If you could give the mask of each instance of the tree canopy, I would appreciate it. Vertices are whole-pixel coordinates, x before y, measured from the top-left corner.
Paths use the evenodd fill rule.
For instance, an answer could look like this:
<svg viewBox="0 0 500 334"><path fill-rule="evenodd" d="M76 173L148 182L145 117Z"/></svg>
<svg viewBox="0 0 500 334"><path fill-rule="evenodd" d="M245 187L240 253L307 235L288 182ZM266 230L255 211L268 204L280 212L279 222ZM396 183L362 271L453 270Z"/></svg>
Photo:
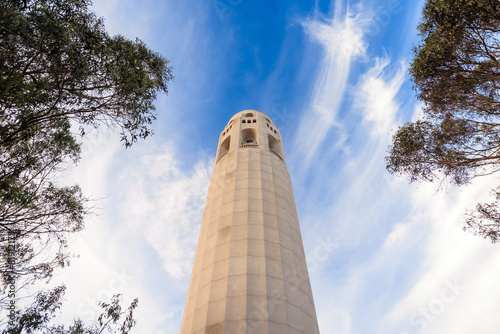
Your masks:
<svg viewBox="0 0 500 334"><path fill-rule="evenodd" d="M4 147L10 147L19 141L25 140L39 128L43 128L49 123L63 119L96 126L103 123L118 128L125 144L129 146L139 138L146 138L151 132L149 126L155 118L153 103L159 90L167 92L167 82L172 79L172 70L166 59L151 50L140 40L131 41L121 36L109 36L104 28L103 21L88 10L89 0L44 0L22 1L9 0L1 2L0 23L0 100L2 117L0 131L0 144Z"/></svg>
<svg viewBox="0 0 500 334"><path fill-rule="evenodd" d="M496 173L500 167L500 0L427 0L423 10L423 18L418 28L422 39L420 44L414 48L414 58L410 68L410 72L418 98L424 102L423 118L417 121L407 123L398 129L394 136L387 160L387 168L391 173L407 175L412 182L419 180L432 181L445 177L457 185L468 184L474 177ZM500 237L500 227L499 214L495 212L500 196L496 196L498 201L493 204L478 204L476 212L468 215L466 226L478 234L496 243Z"/></svg>
<svg viewBox="0 0 500 334"><path fill-rule="evenodd" d="M83 230L85 216L90 212L88 202L78 186L61 186L58 182L59 171L78 162L80 158L80 139L88 131L101 126L118 132L125 147L129 147L139 139L146 138L152 134L151 126L156 117L154 102L159 92L168 93L168 82L173 79L172 68L166 58L150 49L140 40L130 40L122 36L110 36L106 31L102 20L89 10L90 0L0 0L0 261L1 283L5 287L12 278L23 279L24 284L51 277L55 268L66 266L70 260L66 250L69 234ZM0 305L6 301L5 289L1 289Z"/></svg>

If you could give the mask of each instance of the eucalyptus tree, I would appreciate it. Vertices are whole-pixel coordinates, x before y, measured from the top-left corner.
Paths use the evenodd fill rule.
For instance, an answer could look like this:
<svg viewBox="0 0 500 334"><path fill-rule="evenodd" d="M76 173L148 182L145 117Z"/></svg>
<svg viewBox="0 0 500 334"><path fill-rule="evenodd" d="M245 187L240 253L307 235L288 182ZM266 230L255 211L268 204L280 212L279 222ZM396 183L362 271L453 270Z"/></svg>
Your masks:
<svg viewBox="0 0 500 334"><path fill-rule="evenodd" d="M84 219L90 210L87 200L78 186L62 186L58 184L59 170L70 167L79 161L81 138L89 129L106 127L118 132L125 147L151 135L151 125L156 116L154 102L159 92L168 92L168 82L173 79L172 68L166 58L149 48L140 39L130 40L122 36L111 36L106 32L102 18L98 18L89 8L90 0L2 0L0 4L0 270L3 287L14 279L20 279L27 284L42 279L50 279L56 267L64 267L69 263L68 236L83 229ZM0 300L5 302L5 289L1 289Z"/></svg>
<svg viewBox="0 0 500 334"><path fill-rule="evenodd" d="M410 70L418 98L424 102L423 118L417 121L406 123L394 135L387 159L387 168L391 173L407 175L411 181L423 180L432 181L445 177L457 185L467 184L475 177L496 173L500 168L500 0L427 0L423 10L423 18L418 27L422 42L414 48L414 56ZM475 212L468 212L465 227L495 243L500 239L500 187L492 190L496 197L495 203L477 205Z"/></svg>

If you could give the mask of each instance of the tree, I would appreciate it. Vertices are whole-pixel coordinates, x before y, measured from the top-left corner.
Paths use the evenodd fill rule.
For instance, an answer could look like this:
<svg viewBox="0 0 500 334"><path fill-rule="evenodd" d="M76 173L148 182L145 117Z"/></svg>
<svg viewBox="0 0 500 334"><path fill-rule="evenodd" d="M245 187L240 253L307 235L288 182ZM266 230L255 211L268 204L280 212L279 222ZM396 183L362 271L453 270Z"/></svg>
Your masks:
<svg viewBox="0 0 500 334"><path fill-rule="evenodd" d="M11 150L0 147L2 167L0 171L0 234L2 243L0 268L4 287L11 276L29 278L25 282L51 277L54 268L67 266L69 257L65 251L67 244L66 234L83 230L84 216L90 211L85 207L86 201L78 186L66 187L57 187L54 173L68 157L74 161L79 157L80 147L69 133L69 121L55 121L44 129L45 133L39 132L35 134L27 141L19 141ZM52 251L54 257L45 257Z"/></svg>
<svg viewBox="0 0 500 334"><path fill-rule="evenodd" d="M89 324L85 324L79 319L74 320L72 324L67 328L63 325L55 325L51 323L62 304L61 300L65 291L65 286L59 286L49 291L41 291L37 294L33 303L24 312L15 314L11 323L12 325L2 331L2 334L44 333L73 334L90 334L113 333L128 334L131 329L136 323L133 319L133 312L138 304L137 298L133 301L126 311L123 311L120 304L122 296L118 295L113 296L111 303L101 302L98 305L103 309L103 313L94 321Z"/></svg>
<svg viewBox="0 0 500 334"><path fill-rule="evenodd" d="M2 125L0 129L0 144L4 147L10 147L20 141L24 141L39 127L43 127L56 120L73 120L81 124L96 126L103 124L118 128L125 145L129 146L139 138L145 138L151 134L150 124L155 118L153 103L159 90L167 92L167 82L172 79L172 70L165 58L150 50L140 40L130 41L121 36L110 37L104 30L103 21L88 10L89 0L34 0L26 2L11 0L1 2L0 59L0 102L2 106Z"/></svg>
<svg viewBox="0 0 500 334"><path fill-rule="evenodd" d="M414 48L414 57L410 70L418 98L424 102L423 119L403 125L394 135L387 159L387 168L391 173L408 175L411 181L423 180L431 182L444 176L457 185L468 184L473 178L494 173L500 169L500 2L496 0L427 0L423 10L423 19L418 28L422 39L421 44ZM500 226L498 206L500 202L499 189L493 191L498 195L494 204L478 204L475 213L468 213L465 227L495 243L500 239Z"/></svg>
<svg viewBox="0 0 500 334"><path fill-rule="evenodd" d="M172 68L166 58L151 50L140 40L131 41L121 36L110 36L105 30L102 20L87 8L92 4L89 0L0 0L0 268L2 284L5 288L10 280L22 278L25 284L51 277L55 268L65 266L70 262L67 251L68 235L83 229L85 216L90 212L87 200L77 186L64 187L57 184L58 171L78 162L80 155L80 139L90 129L102 126L118 131L125 146L129 147L139 139L152 135L151 125L157 114L153 103L159 91L168 92L167 83L173 79ZM5 302L5 289L1 289L0 302Z"/></svg>

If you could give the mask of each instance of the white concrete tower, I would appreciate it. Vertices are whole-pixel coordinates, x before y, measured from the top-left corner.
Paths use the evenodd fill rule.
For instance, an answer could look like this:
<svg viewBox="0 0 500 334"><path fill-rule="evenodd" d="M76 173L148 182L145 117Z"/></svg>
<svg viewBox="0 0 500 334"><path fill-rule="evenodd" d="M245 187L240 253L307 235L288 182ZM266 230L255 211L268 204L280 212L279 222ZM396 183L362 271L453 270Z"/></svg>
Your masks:
<svg viewBox="0 0 500 334"><path fill-rule="evenodd" d="M319 332L290 177L286 165L280 132L273 123L264 113L254 110L245 110L233 116L220 135L216 161L210 183L180 334L220 333L233 334L269 334L294 333L314 334Z"/></svg>

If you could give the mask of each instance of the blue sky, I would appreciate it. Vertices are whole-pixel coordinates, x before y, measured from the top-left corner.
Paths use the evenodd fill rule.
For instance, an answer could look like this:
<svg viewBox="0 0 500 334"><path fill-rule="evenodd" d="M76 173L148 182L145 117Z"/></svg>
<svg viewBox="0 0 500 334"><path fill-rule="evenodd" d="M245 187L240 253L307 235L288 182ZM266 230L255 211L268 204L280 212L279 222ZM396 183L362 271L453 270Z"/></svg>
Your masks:
<svg viewBox="0 0 500 334"><path fill-rule="evenodd" d="M115 135L104 130L85 139L80 166L65 175L65 181L79 183L87 195L95 199L96 214L88 219L86 231L73 238L71 251L81 255L53 281L66 281L68 288L62 318L79 317L86 321L97 315L96 303L120 291L128 302L139 297L136 333L179 333L205 199L221 129L234 114L244 109L256 109L268 114L281 131L298 211L321 333L325 334L496 333L500 327L500 290L496 289L500 275L500 255L498 247L462 231L464 209L473 209L475 202L489 200L489 188L495 177L479 179L466 188L456 188L445 184L410 184L403 178L396 178L386 173L384 157L395 127L419 116L421 105L414 97L407 71L423 1L267 1L231 0L210 1L94 0L94 8L111 33L142 40L172 61L175 77L169 88L169 96L160 96L156 103L159 115L155 125L155 136L125 150Z"/></svg>

